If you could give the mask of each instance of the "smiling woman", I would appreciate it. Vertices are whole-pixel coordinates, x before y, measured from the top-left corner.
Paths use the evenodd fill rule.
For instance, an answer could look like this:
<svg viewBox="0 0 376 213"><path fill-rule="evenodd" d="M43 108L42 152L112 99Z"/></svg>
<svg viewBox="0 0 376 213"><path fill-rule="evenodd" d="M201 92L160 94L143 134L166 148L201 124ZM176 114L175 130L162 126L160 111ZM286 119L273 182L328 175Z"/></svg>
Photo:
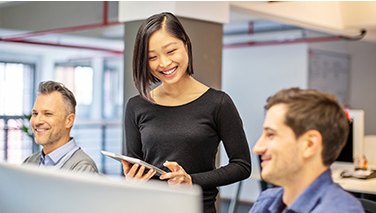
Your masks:
<svg viewBox="0 0 376 213"><path fill-rule="evenodd" d="M192 49L190 39L180 22L173 14L165 12L151 16L143 22L138 31L134 48L133 65L133 78L140 95L131 98L127 103L125 117L126 155L140 159L165 171L160 177L155 176L155 171L149 170L146 174L143 166L122 161L124 173L127 180L136 178L145 181L153 178L167 181L170 185L188 185L197 184L203 188L203 205L205 213L216 212L215 203L218 192L217 187L233 183L249 177L251 172L251 161L248 145L239 114L230 97L225 93L209 87L196 80L193 76ZM229 161L227 165L217 169L215 165L216 154L221 140L229 157ZM161 83L154 88L153 83Z"/></svg>

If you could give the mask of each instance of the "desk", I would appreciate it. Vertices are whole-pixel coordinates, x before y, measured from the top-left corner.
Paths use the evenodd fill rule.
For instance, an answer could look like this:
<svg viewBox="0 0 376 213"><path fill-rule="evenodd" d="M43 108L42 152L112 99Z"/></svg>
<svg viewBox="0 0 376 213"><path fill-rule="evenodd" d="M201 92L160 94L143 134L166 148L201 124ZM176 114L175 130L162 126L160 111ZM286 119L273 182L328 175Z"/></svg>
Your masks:
<svg viewBox="0 0 376 213"><path fill-rule="evenodd" d="M348 169L353 169L353 165L350 163L343 163L335 162L331 167L332 171L332 175L333 181L337 183L343 188L348 191L357 193L366 194L371 194L376 195L376 178L369 179L365 180L353 178L342 178L340 175L343 170Z"/></svg>

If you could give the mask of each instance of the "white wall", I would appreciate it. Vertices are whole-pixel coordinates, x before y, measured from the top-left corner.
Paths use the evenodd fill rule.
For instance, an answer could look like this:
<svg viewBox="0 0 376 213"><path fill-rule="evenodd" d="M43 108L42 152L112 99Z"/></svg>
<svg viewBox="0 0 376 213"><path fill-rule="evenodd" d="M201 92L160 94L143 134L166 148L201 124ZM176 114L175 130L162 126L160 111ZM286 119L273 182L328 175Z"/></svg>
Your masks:
<svg viewBox="0 0 376 213"><path fill-rule="evenodd" d="M232 97L242 117L249 144L251 150L261 133L264 116L264 111L263 107L267 97L281 89L293 86L297 86L304 88L308 88L308 53L309 49L314 49L349 54L351 59L349 91L350 107L353 109L363 109L365 112L365 135L376 135L376 96L373 94L376 89L376 44L362 41L339 41L335 42L327 42L304 44L284 45L223 49L223 64L222 89ZM250 201L254 201L260 192L259 182L254 179L259 178L259 168L257 156L252 154L253 166L252 177L244 182L240 196L240 200ZM221 188L221 197L230 197L234 194L235 187L232 185ZM228 160L222 147L221 154L221 165L225 164Z"/></svg>
<svg viewBox="0 0 376 213"><path fill-rule="evenodd" d="M347 42L329 42L313 43L309 44L309 48L349 54L351 57L350 78L349 89L350 108L355 109L363 109L365 112L365 135L376 135L376 95L373 94L376 90L376 44L362 41L349 41Z"/></svg>
<svg viewBox="0 0 376 213"><path fill-rule="evenodd" d="M283 88L296 87L307 88L308 82L308 55L307 44L301 44L268 46L258 47L228 48L223 50L222 79L222 89L231 96L237 107L242 118L249 145L251 150L261 133L264 117L264 106L266 102L266 98ZM260 192L259 180L255 180L259 177L259 163L256 155L252 155L252 177L243 182L242 190L240 196L240 200L251 201L255 201ZM232 196L235 189L233 185L221 187L221 196L226 197ZM222 147L221 154L221 165L227 164L227 157Z"/></svg>

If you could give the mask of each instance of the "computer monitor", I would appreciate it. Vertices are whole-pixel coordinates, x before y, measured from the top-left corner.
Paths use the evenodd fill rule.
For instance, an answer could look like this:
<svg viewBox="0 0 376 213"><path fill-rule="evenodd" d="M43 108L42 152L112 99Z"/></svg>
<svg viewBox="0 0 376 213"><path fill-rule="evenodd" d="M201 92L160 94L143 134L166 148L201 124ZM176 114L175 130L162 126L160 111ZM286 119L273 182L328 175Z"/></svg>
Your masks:
<svg viewBox="0 0 376 213"><path fill-rule="evenodd" d="M93 213L116 212L134 213L155 212L164 212L174 213L178 212L191 213L202 212L201 190L200 186L172 188L167 185L167 183L150 181L142 184L130 183L123 180L110 178L103 176L79 173L73 173L68 171L54 170L27 165L17 166L6 163L0 162L0 213L18 213L22 212L35 213L45 212L64 213L88 212Z"/></svg>
<svg viewBox="0 0 376 213"><path fill-rule="evenodd" d="M353 163L355 158L355 157L362 156L364 152L364 111L362 110L356 110L352 109L354 110L349 110L349 114L350 120L349 119L350 128L348 138L345 147L344 147L336 161Z"/></svg>
<svg viewBox="0 0 376 213"><path fill-rule="evenodd" d="M353 163L354 162L353 141L353 121L351 118L349 121L349 132L347 140L345 145L341 152L336 161Z"/></svg>

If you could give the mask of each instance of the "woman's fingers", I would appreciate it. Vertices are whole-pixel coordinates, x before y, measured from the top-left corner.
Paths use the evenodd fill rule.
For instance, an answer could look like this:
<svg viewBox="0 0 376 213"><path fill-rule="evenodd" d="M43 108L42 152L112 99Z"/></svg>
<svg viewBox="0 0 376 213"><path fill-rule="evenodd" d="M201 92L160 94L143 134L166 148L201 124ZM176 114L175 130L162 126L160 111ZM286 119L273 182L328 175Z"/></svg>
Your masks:
<svg viewBox="0 0 376 213"><path fill-rule="evenodd" d="M127 161L123 160L122 159L123 170L123 174L126 176L128 173L131 167L130 166Z"/></svg>
<svg viewBox="0 0 376 213"><path fill-rule="evenodd" d="M171 172L164 174L160 176L160 179L168 179L168 183L172 185L181 184L185 184L192 185L192 181L191 176L186 173L185 171L178 163L174 162L170 162L166 161L163 165L171 170Z"/></svg>
<svg viewBox="0 0 376 213"><path fill-rule="evenodd" d="M139 164L135 164L131 166L128 162L123 160L122 162L124 175L125 175L127 181L128 180L134 182L145 182L151 178L156 174L156 171L152 170L149 170L146 174L145 171L145 166L140 166Z"/></svg>

